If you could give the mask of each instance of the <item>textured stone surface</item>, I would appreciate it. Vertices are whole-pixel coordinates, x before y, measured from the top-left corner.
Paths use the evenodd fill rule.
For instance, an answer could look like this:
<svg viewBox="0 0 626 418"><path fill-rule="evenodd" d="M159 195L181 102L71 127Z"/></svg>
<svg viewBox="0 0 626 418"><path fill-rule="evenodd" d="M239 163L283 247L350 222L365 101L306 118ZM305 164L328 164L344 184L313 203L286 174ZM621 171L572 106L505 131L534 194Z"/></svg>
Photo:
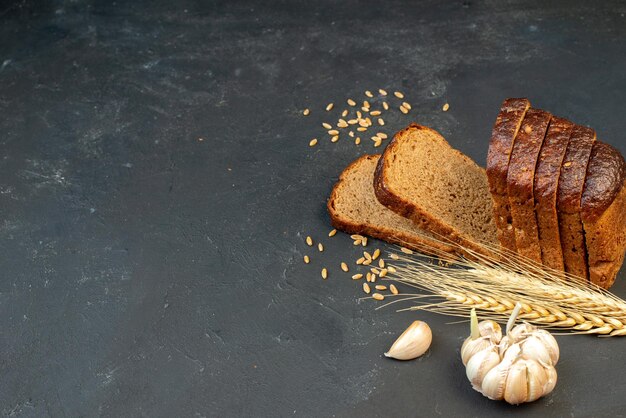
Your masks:
<svg viewBox="0 0 626 418"><path fill-rule="evenodd" d="M578 337L560 338L559 383L551 396L519 409L489 401L471 389L459 358L459 348L468 331L465 324L447 325L449 318L423 313L395 313L393 308L374 311L375 303L361 300L360 286L340 274L339 263L357 258L348 236L325 237L330 227L324 203L340 171L360 154L374 152L368 134L359 149L345 139L331 145L319 124L330 118L321 110L329 101L339 102L379 87L403 90L414 107L409 116L393 112L383 130L390 134L414 121L440 131L451 144L484 165L493 120L504 97L528 97L534 105L596 129L600 138L623 151L623 93L626 89L626 6L617 2L387 2L368 5L354 1L283 2L22 0L0 3L0 349L0 414L15 416L459 416L495 416L518 411L533 416L613 416L621 412L626 341ZM395 338L415 317L427 321L433 329L433 347L425 357L413 362L395 362L381 356ZM321 255L304 244L306 234L323 239L327 250ZM612 290L626 296L623 272ZM324 265L332 269L329 279L323 283L318 272ZM314 110L307 119L299 114L304 106ZM321 139L317 148L306 146L312 137ZM308 267L301 262L304 253L313 257Z"/></svg>

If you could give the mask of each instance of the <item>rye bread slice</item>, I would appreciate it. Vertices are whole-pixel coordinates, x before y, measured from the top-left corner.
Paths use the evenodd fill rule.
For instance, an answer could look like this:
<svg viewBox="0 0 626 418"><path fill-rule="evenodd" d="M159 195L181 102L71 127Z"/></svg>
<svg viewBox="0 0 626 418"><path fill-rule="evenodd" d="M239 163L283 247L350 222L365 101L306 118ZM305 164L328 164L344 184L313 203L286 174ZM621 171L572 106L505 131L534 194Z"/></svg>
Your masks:
<svg viewBox="0 0 626 418"><path fill-rule="evenodd" d="M515 139L511 155L507 177L507 190L511 211L512 222L517 250L519 254L535 261L541 263L541 253L534 202L534 184L535 170L540 151L551 117L550 113L536 109L529 109L526 113L520 129Z"/></svg>
<svg viewBox="0 0 626 418"><path fill-rule="evenodd" d="M374 193L373 184L374 174L380 155L364 155L349 165L342 173L333 189L327 205L332 224L336 228L348 233L366 235L423 252L427 252L431 248L447 252L453 252L451 247L433 239L434 238L429 232L419 229L414 223L390 210L378 202Z"/></svg>
<svg viewBox="0 0 626 418"><path fill-rule="evenodd" d="M374 181L374 188L377 199L384 205L399 214L412 220L423 230L429 230L465 247L484 254L486 250L485 246L477 243L493 246L497 245L496 229L492 214L492 206L486 172L468 157L451 147L440 134L429 128L412 123L409 127L397 133L388 145L378 163Z"/></svg>
<svg viewBox="0 0 626 418"><path fill-rule="evenodd" d="M564 271L563 253L561 247L561 241L559 231L559 221L557 211L557 192L562 163L565 155L574 124L563 118L553 117L551 121L541 149L535 172L534 183L534 193L541 258L544 265L560 271Z"/></svg>
<svg viewBox="0 0 626 418"><path fill-rule="evenodd" d="M575 124L561 168L560 180L558 184L557 199L557 207L559 218L559 229L566 272L587 279L588 275L587 255L581 213L581 201L587 169L596 135L595 130Z"/></svg>
<svg viewBox="0 0 626 418"><path fill-rule="evenodd" d="M622 155L616 149L609 145L598 141L593 146L589 162L581 200L581 216L584 228L588 262L589 278L592 283L607 289L612 285L624 259L624 253L626 249L626 164Z"/></svg>
<svg viewBox="0 0 626 418"><path fill-rule="evenodd" d="M498 115L494 124L488 151L486 171L493 203L493 214L497 229L497 236L500 243L503 247L514 251L516 250L515 236L512 225L512 220L510 214L510 206L507 191L507 177L511 152L513 148L514 141L526 113L530 106L530 102L524 98L507 98L502 104Z"/></svg>

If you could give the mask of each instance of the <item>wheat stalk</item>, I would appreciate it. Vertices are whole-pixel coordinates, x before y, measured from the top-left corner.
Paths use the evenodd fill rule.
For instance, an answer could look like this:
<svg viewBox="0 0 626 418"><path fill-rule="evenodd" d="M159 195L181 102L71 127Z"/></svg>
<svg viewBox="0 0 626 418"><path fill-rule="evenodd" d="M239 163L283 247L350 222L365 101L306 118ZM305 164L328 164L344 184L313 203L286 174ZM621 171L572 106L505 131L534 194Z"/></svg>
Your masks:
<svg viewBox="0 0 626 418"><path fill-rule="evenodd" d="M417 249L432 256L399 253L393 257L395 272L388 274L383 280L392 280L427 292L416 294L400 293L397 299L382 306L403 301L412 301L415 305L401 310L423 310L448 315L467 318L472 307L478 309L483 317L502 320L508 317L518 301L522 307L519 318L544 328L566 330L581 334L595 334L609 336L626 336L626 302L602 288L574 276L551 269L506 250L485 244L479 244L484 251L479 252L445 241L446 245L454 247L461 256L452 255L428 244L422 244Z"/></svg>

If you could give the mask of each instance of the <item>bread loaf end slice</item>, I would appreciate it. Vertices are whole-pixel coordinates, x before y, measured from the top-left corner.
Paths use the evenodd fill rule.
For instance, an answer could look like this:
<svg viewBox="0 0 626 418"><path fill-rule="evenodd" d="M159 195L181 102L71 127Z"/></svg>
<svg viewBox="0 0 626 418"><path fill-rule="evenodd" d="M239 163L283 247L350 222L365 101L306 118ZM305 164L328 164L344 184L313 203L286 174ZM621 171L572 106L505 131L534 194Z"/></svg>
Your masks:
<svg viewBox="0 0 626 418"><path fill-rule="evenodd" d="M507 190L511 211L511 215L517 251L521 255L541 264L541 253L535 209L534 198L534 185L535 171L540 152L551 118L551 113L536 109L529 109L526 113L520 129L515 139L511 155L507 177Z"/></svg>
<svg viewBox="0 0 626 418"><path fill-rule="evenodd" d="M624 253L626 249L626 164L622 155L616 149L609 145L598 141L593 146L583 190L581 204L581 215L583 223L588 260L589 278L592 283L607 289L612 285L624 259Z"/></svg>
<svg viewBox="0 0 626 418"><path fill-rule="evenodd" d="M497 246L496 229L492 214L492 206L486 172L468 157L451 147L439 133L427 127L414 124L397 133L388 145L378 163L374 181L374 188L376 196L381 203L398 214L411 219L420 229L431 231L465 247L485 254L487 246Z"/></svg>
<svg viewBox="0 0 626 418"><path fill-rule="evenodd" d="M327 203L327 207L333 227L351 234L362 234L424 252L434 249L451 253L453 249L449 246L435 239L429 232L419 229L414 223L390 210L378 202L374 193L373 184L374 174L380 155L364 155L352 163L343 171L334 187Z"/></svg>
<svg viewBox="0 0 626 418"><path fill-rule="evenodd" d="M587 252L581 215L581 201L588 165L596 135L594 130L577 124L573 129L562 165L557 194L557 207L559 219L559 230L565 267L565 271L582 278L588 279Z"/></svg>
<svg viewBox="0 0 626 418"><path fill-rule="evenodd" d="M530 106L530 102L524 98L508 98L503 102L493 127L488 152L486 170L491 194L493 201L493 215L497 230L497 236L501 245L509 250L516 251L515 235L513 229L507 190L507 177L511 153L513 148L514 141L526 113Z"/></svg>
<svg viewBox="0 0 626 418"><path fill-rule="evenodd" d="M563 160L574 124L563 118L553 117L550 124L541 149L535 172L534 183L534 194L539 240L541 251L541 256L543 264L553 269L564 271L563 252L562 252L556 201L558 185Z"/></svg>

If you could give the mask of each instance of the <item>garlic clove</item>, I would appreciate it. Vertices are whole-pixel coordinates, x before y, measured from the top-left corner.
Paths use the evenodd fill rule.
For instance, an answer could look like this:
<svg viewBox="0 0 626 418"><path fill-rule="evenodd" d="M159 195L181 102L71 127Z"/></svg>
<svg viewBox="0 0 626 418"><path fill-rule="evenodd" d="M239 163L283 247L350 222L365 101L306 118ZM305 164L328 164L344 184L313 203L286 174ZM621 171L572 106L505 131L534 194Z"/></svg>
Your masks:
<svg viewBox="0 0 626 418"><path fill-rule="evenodd" d="M498 365L490 370L483 379L481 386L474 386L475 389L490 399L495 400L499 400L503 399L506 380L508 372L508 368Z"/></svg>
<svg viewBox="0 0 626 418"><path fill-rule="evenodd" d="M551 359L552 366L556 365L559 359L560 353L559 347L557 342L553 335L542 329L538 329L540 330L535 331L534 335L541 340L543 344L548 351Z"/></svg>
<svg viewBox="0 0 626 418"><path fill-rule="evenodd" d="M485 349L474 354L468 362L466 366L466 375L474 387L480 387L485 376L490 370L499 364L500 360L500 356L495 351L495 349Z"/></svg>
<svg viewBox="0 0 626 418"><path fill-rule="evenodd" d="M489 337L495 344L499 343L502 337L502 330L499 324L492 320L484 320L479 323L479 327L480 335L484 337Z"/></svg>
<svg viewBox="0 0 626 418"><path fill-rule="evenodd" d="M410 360L418 357L424 354L430 346L432 341L432 333L430 328L425 322L419 321L414 321L398 338L384 355L387 357L399 360Z"/></svg>
<svg viewBox="0 0 626 418"><path fill-rule="evenodd" d="M552 360L550 354L543 341L535 335L531 335L522 342L521 341L520 345L522 349L522 354L523 358L528 359L536 360L543 364L552 365Z"/></svg>
<svg viewBox="0 0 626 418"><path fill-rule="evenodd" d="M526 323L515 325L507 335L512 341L514 344L522 340L532 333L538 329L536 327L530 324Z"/></svg>
<svg viewBox="0 0 626 418"><path fill-rule="evenodd" d="M526 402L532 402L542 397L545 393L544 389L548 380L548 375L545 370L545 368L536 361L532 360L521 360L526 362L527 372L528 370L527 378L528 392Z"/></svg>
<svg viewBox="0 0 626 418"><path fill-rule="evenodd" d="M470 358L480 351L487 349L491 347L496 347L489 337L486 336L475 339L468 337L464 342L461 348L461 355L463 364L466 365Z"/></svg>
<svg viewBox="0 0 626 418"><path fill-rule="evenodd" d="M547 376L546 382L543 389L543 394L544 396L552 392L552 391L556 385L557 381L557 373L555 368L551 366L549 366L544 368L545 371Z"/></svg>
<svg viewBox="0 0 626 418"><path fill-rule="evenodd" d="M528 370L524 361L517 361L510 368L506 379L506 383L504 393L504 399L509 403L515 405L525 402L528 398L528 382L527 378L528 374Z"/></svg>

